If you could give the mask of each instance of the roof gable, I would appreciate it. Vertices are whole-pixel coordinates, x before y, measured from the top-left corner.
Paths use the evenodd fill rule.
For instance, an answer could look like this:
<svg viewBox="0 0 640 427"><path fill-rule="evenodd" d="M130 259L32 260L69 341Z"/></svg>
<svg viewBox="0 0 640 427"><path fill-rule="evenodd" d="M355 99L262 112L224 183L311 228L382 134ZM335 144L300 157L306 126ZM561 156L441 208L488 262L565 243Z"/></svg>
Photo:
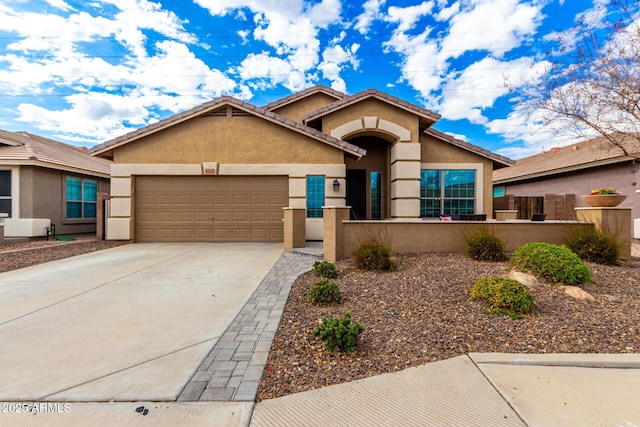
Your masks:
<svg viewBox="0 0 640 427"><path fill-rule="evenodd" d="M556 147L542 153L517 160L514 166L496 171L493 176L494 183L498 184L535 178L591 168L611 164L630 161L635 157L625 155L622 149L613 145L604 137L598 137L593 139L561 147ZM631 154L640 154L640 141L631 135L621 140L627 152Z"/></svg>
<svg viewBox="0 0 640 427"><path fill-rule="evenodd" d="M264 108L271 111L299 101L305 98L321 93L338 100L347 96L343 93L323 85L316 85L306 89L270 103L266 106Z"/></svg>
<svg viewBox="0 0 640 427"><path fill-rule="evenodd" d="M307 123L320 118L334 112L367 99L376 99L409 112L418 116L425 127L429 127L441 118L439 114L410 103L375 89L369 89L350 96L346 96L335 102L303 116L303 122Z"/></svg>
<svg viewBox="0 0 640 427"><path fill-rule="evenodd" d="M104 155L119 147L169 127L193 118L207 115L222 116L233 114L234 110L238 113L252 115L287 128L311 138L339 149L356 158L362 157L366 151L354 145L327 135L317 130L284 117L266 109L229 96L223 96L178 114L172 116L104 143L92 148L89 152L95 156Z"/></svg>
<svg viewBox="0 0 640 427"><path fill-rule="evenodd" d="M504 167L513 165L515 162L507 157L499 155L490 151L464 141L457 139L452 136L431 128L425 130L424 133L451 144L486 158L494 162L494 167L496 165Z"/></svg>
<svg viewBox="0 0 640 427"><path fill-rule="evenodd" d="M0 144L5 144L0 146L0 162L9 162L17 164L33 164L54 169L62 169L106 176L110 173L110 161L89 156L77 147L25 132L12 132L0 130Z"/></svg>

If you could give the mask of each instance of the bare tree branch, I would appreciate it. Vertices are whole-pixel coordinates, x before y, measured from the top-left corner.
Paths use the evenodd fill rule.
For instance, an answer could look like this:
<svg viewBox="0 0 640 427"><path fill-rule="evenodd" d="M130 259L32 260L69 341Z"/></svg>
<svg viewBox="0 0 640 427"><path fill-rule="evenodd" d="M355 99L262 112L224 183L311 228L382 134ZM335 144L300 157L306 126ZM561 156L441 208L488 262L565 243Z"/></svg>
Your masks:
<svg viewBox="0 0 640 427"><path fill-rule="evenodd" d="M636 0L615 0L610 3L598 22L589 22L585 19L578 22L572 33L574 44L557 52L549 52L546 59L550 65L537 77L520 85L506 84L519 102L519 107L531 117L539 117L543 125L564 136L570 135L582 139L588 139L601 135L613 145L619 147L626 156L640 158L637 148L632 147L634 152L629 152L629 141L634 141L634 147L640 147L640 3Z"/></svg>

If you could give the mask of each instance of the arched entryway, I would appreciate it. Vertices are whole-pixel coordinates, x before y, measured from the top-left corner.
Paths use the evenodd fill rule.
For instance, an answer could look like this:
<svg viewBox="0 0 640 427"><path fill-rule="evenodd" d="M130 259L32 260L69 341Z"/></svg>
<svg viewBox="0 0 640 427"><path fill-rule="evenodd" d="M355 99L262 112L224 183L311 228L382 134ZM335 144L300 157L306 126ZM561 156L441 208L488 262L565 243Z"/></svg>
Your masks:
<svg viewBox="0 0 640 427"><path fill-rule="evenodd" d="M357 161L347 158L345 159L346 169L346 205L351 206L350 219L365 220L385 219L390 217L390 192L390 142L375 135L359 135L348 139L349 142L368 151L365 157Z"/></svg>

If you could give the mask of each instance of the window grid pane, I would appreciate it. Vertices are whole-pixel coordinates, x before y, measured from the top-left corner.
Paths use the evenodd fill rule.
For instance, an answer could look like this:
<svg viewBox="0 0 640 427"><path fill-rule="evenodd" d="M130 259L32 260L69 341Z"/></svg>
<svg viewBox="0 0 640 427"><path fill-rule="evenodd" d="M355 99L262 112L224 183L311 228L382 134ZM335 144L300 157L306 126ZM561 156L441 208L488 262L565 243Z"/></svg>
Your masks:
<svg viewBox="0 0 640 427"><path fill-rule="evenodd" d="M73 219L84 219L82 218L92 219L96 218L97 206L97 181L89 179L67 176L66 179L66 218Z"/></svg>
<svg viewBox="0 0 640 427"><path fill-rule="evenodd" d="M325 176L307 176L307 218L323 218L322 206L324 205L325 193Z"/></svg>
<svg viewBox="0 0 640 427"><path fill-rule="evenodd" d="M437 217L441 215L471 214L475 213L475 170L421 170L420 193L420 217Z"/></svg>
<svg viewBox="0 0 640 427"><path fill-rule="evenodd" d="M96 202L97 200L97 182L92 180L84 180L84 187L83 200L89 202Z"/></svg>
<svg viewBox="0 0 640 427"><path fill-rule="evenodd" d="M66 194L67 200L72 201L82 201L82 180L79 178L71 177L67 177L66 182Z"/></svg>
<svg viewBox="0 0 640 427"><path fill-rule="evenodd" d="M9 170L3 170L1 171L0 172L0 196L9 197L11 196L11 171Z"/></svg>
<svg viewBox="0 0 640 427"><path fill-rule="evenodd" d="M381 193L381 172L371 172L371 219L381 219L381 201L382 197Z"/></svg>

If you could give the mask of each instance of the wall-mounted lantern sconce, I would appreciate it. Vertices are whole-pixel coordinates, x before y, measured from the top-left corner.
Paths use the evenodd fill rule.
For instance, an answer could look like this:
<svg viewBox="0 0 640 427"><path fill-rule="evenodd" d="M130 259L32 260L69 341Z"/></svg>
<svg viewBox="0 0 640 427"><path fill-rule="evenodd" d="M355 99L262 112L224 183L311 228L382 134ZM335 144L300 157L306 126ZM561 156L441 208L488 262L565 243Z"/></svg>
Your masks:
<svg viewBox="0 0 640 427"><path fill-rule="evenodd" d="M335 192L338 192L340 188L340 182L336 179L334 179L333 184L333 188Z"/></svg>

